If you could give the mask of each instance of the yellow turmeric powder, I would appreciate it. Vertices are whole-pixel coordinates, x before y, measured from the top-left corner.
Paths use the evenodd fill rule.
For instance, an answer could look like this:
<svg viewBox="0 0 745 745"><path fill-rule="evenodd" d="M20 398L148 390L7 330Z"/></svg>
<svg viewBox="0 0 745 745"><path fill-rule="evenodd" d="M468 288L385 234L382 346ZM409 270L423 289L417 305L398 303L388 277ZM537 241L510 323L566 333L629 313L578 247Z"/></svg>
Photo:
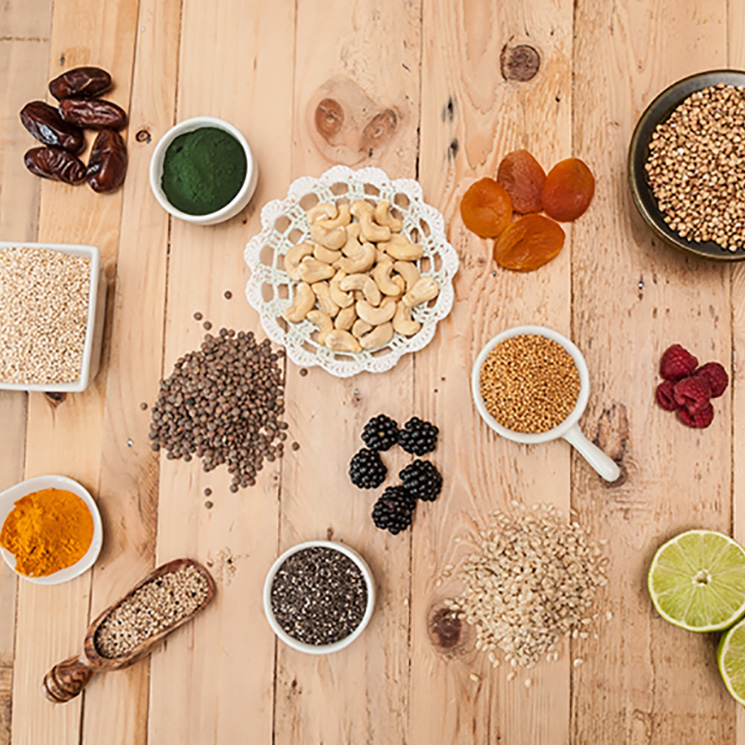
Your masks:
<svg viewBox="0 0 745 745"><path fill-rule="evenodd" d="M0 545L16 557L16 571L30 577L47 576L76 563L84 556L91 544L93 535L93 518L85 502L74 493L64 490L49 488L29 494L16 501L0 532Z"/></svg>

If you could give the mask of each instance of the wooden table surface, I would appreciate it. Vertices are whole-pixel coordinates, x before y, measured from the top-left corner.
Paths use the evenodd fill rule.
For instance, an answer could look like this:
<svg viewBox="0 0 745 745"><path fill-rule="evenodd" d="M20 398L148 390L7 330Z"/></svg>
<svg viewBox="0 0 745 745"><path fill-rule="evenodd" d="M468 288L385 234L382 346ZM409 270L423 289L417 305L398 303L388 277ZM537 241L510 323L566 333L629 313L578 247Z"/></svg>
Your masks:
<svg viewBox="0 0 745 745"><path fill-rule="evenodd" d="M527 0L377 0L272 0L5 0L0 9L0 239L95 243L104 257L110 292L102 370L84 395L0 394L0 489L37 474L61 473L82 481L101 504L105 547L92 572L54 588L34 586L0 566L0 743L18 745L213 743L507 743L511 745L745 743L745 720L717 677L713 640L674 629L654 614L645 587L645 572L656 546L682 529L699 526L745 535L742 503L745 460L736 458L745 434L741 356L745 347L745 275L741 267L689 259L655 242L632 207L626 181L626 150L634 124L646 104L669 83L698 70L745 66L745 3L740 0ZM427 348L386 374L339 380L315 368L305 376L287 363L286 394L290 439L301 447L264 470L256 487L231 494L223 469L204 475L198 462L168 461L148 448L149 411L142 410L180 354L198 347L204 330L191 316L199 310L217 326L259 330L258 317L242 296L248 274L242 254L265 201L283 196L294 177L320 174L334 163L381 166L392 177L418 178L428 201L440 208L461 261L454 309ZM436 582L454 555L454 538L514 499L574 508L596 538L608 538L609 576L589 638L562 644L560 659L507 682L506 665L493 671L467 634L450 652L428 622L458 584ZM572 337L588 358L593 389L582 425L628 472L623 485L608 487L562 441L531 448L499 440L480 422L470 400L468 374L474 356L490 336L516 323L544 323ZM587 214L567 228L567 246L541 270L523 275L496 268L489 244L464 230L458 212L459 198L473 179L494 174L502 155L520 146L529 148L546 167L573 154L589 163L597 178L596 196ZM211 563L219 588L215 604L144 662L93 680L83 697L56 707L41 696L40 680L52 664L78 651L89 620L159 563L184 556ZM366 556L377 579L380 600L369 628L351 648L330 657L303 656L276 642L262 613L261 592L265 574L277 553L301 540L328 537L345 541ZM23 169L23 153L34 144L17 119L25 102L46 96L46 82L63 70L87 63L107 68L117 83L109 97L129 110L129 171L124 188L109 196L34 178ZM244 131L261 168L258 189L248 209L225 225L201 229L167 217L148 189L148 164L156 141L175 121L199 114L223 116ZM414 413L437 423L442 434L434 459L446 477L441 499L418 509L413 530L394 537L373 528L369 516L373 499L350 486L345 470L364 422L383 410L402 422ZM659 354L674 341L732 368L734 384L716 404L716 420L705 432L686 429L652 403ZM538 53L541 67L530 81L515 61L523 44ZM204 508L204 488L212 488L213 509Z"/></svg>

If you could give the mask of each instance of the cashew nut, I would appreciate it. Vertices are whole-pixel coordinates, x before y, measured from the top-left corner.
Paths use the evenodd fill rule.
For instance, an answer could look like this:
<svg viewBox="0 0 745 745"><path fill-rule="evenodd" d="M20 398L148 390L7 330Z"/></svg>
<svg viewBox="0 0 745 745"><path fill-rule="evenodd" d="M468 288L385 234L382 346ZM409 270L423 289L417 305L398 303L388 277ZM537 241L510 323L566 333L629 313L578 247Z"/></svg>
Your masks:
<svg viewBox="0 0 745 745"><path fill-rule="evenodd" d="M410 308L433 299L439 294L439 284L431 277L422 277L402 298L403 304Z"/></svg>
<svg viewBox="0 0 745 745"><path fill-rule="evenodd" d="M397 296L401 294L401 288L395 283L391 277L391 272L394 264L390 260L376 265L372 272L372 275L378 288L383 294L391 296Z"/></svg>
<svg viewBox="0 0 745 745"><path fill-rule="evenodd" d="M359 240L361 228L360 222L354 222L346 227L347 235L347 241L341 249L345 256L352 256L359 252L362 246Z"/></svg>
<svg viewBox="0 0 745 745"><path fill-rule="evenodd" d="M325 281L321 281L313 284L311 287L317 299L321 310L332 318L339 312L339 307L333 300L330 295L330 291L329 284Z"/></svg>
<svg viewBox="0 0 745 745"><path fill-rule="evenodd" d="M363 320L375 326L383 324L391 320L395 313L396 307L396 303L391 297L386 297L379 307L374 307L365 300L358 301L356 304L357 315Z"/></svg>
<svg viewBox="0 0 745 745"><path fill-rule="evenodd" d="M414 261L420 259L424 253L421 245L412 243L405 237L401 234L394 234L388 242L381 243L379 247L385 250L388 255L397 260Z"/></svg>
<svg viewBox="0 0 745 745"><path fill-rule="evenodd" d="M407 291L411 290L420 279L420 275L416 265L408 261L396 261L393 265L393 270L403 277L405 281Z"/></svg>
<svg viewBox="0 0 745 745"><path fill-rule="evenodd" d="M331 250L338 250L342 248L347 241L346 229L342 225L331 230L324 228L320 221L310 226L311 237L314 241Z"/></svg>
<svg viewBox="0 0 745 745"><path fill-rule="evenodd" d="M342 255L341 251L333 251L321 245L316 245L313 251L313 256L320 261L327 264L333 264L340 259Z"/></svg>
<svg viewBox="0 0 745 745"><path fill-rule="evenodd" d="M390 321L378 326L371 331L360 338L360 343L363 348L368 350L375 349L384 345L391 341L394 329Z"/></svg>
<svg viewBox="0 0 745 745"><path fill-rule="evenodd" d="M310 255L313 251L313 245L305 242L294 246L289 249L284 256L284 266L290 278L296 281L300 280L299 269L300 262L306 257Z"/></svg>
<svg viewBox="0 0 745 745"><path fill-rule="evenodd" d="M357 353L362 351L362 347L356 338L348 331L340 329L334 329L328 333L325 339L325 346L335 352L344 352Z"/></svg>
<svg viewBox="0 0 745 745"><path fill-rule="evenodd" d="M300 279L310 284L323 280L331 278L335 274L335 270L329 265L321 262L311 257L305 257L300 264L298 271Z"/></svg>
<svg viewBox="0 0 745 745"><path fill-rule="evenodd" d="M358 318L354 323L351 330L354 336L359 339L370 331L375 327L364 320Z"/></svg>
<svg viewBox="0 0 745 745"><path fill-rule="evenodd" d="M402 221L393 217L390 210L391 205L390 200L384 199L379 201L374 210L374 218L377 223L382 226L388 227L392 233L397 233L401 231L403 226Z"/></svg>
<svg viewBox="0 0 745 745"><path fill-rule="evenodd" d="M335 204L329 203L319 203L307 212L307 216L310 226L322 219L331 219L336 217L338 213L338 210Z"/></svg>
<svg viewBox="0 0 745 745"><path fill-rule="evenodd" d="M422 324L411 319L410 310L403 302L397 303L396 311L393 318L393 328L396 332L405 336L412 336L418 332Z"/></svg>
<svg viewBox="0 0 745 745"><path fill-rule="evenodd" d="M391 261L391 257L386 253L382 250L376 247L376 264L383 263L381 262Z"/></svg>
<svg viewBox="0 0 745 745"><path fill-rule="evenodd" d="M348 204L343 204L338 209L338 215L332 219L328 219L318 220L313 223L329 231L331 231L339 227L344 227L351 222L350 207Z"/></svg>
<svg viewBox="0 0 745 745"><path fill-rule="evenodd" d="M356 310L353 304L340 311L334 320L334 324L335 328L349 331L357 319Z"/></svg>
<svg viewBox="0 0 745 745"><path fill-rule="evenodd" d="M315 309L308 312L307 319L316 326L318 327L320 332L317 339L319 344L324 344L325 340L329 333L334 327L332 320L327 314L320 310Z"/></svg>
<svg viewBox="0 0 745 745"><path fill-rule="evenodd" d="M381 295L378 286L372 277L366 274L358 273L346 276L340 283L340 288L347 291L352 290L362 290L365 300L370 304L374 306L379 306L381 299Z"/></svg>
<svg viewBox="0 0 745 745"><path fill-rule="evenodd" d="M357 200L352 205L351 210L351 214L358 218L361 225L361 235L364 240L370 242L388 241L391 237L391 231L389 227L377 225L373 221L374 207L364 200Z"/></svg>
<svg viewBox="0 0 745 745"><path fill-rule="evenodd" d="M370 269L374 264L376 257L376 251L374 246L370 243L364 243L357 254L351 257L341 259L338 263L339 267L348 274L364 272Z"/></svg>
<svg viewBox="0 0 745 745"><path fill-rule="evenodd" d="M297 287L292 304L284 311L283 316L288 322L298 322L304 319L308 313L314 306L316 298L310 286L306 282L301 282Z"/></svg>
<svg viewBox="0 0 745 745"><path fill-rule="evenodd" d="M333 301L342 308L346 308L354 303L354 299L352 294L343 291L340 286L341 281L348 275L340 269L330 281L329 284L330 296Z"/></svg>

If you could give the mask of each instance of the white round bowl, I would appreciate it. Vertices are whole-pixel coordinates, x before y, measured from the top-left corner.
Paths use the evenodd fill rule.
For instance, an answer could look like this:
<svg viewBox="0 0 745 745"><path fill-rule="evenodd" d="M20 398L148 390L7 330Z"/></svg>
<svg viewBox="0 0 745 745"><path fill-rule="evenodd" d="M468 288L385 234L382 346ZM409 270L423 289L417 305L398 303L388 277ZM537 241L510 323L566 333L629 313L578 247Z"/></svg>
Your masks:
<svg viewBox="0 0 745 745"><path fill-rule="evenodd" d="M292 547L279 556L270 569L265 580L263 596L264 611L270 626L278 638L295 650L314 655L322 655L336 652L348 646L359 637L368 624L373 612L375 600L375 590L372 572L366 562L356 551L341 543L321 540L303 542ZM361 622L349 635L338 641L327 645L313 645L301 642L285 632L279 624L272 610L271 597L271 591L275 575L284 562L292 555L305 549L323 547L335 550L343 554L353 561L361 571L365 581L367 592L367 606Z"/></svg>
<svg viewBox="0 0 745 745"><path fill-rule="evenodd" d="M157 144L150 161L149 179L152 192L162 207L173 216L190 223L203 226L212 225L225 221L235 216L247 205L254 193L258 178L258 168L247 140L239 130L227 121L212 116L198 116L179 122L166 132ZM230 202L217 211L202 215L193 215L183 212L172 205L169 201L161 186L164 159L166 151L171 142L178 136L205 127L212 127L222 129L234 137L242 146L246 156L247 168L244 182L240 190Z"/></svg>
<svg viewBox="0 0 745 745"><path fill-rule="evenodd" d="M471 380L472 396L478 412L486 424L504 438L517 442L527 444L545 443L560 438L567 440L587 461L604 480L611 482L617 480L621 474L619 466L596 446L586 439L579 427L578 423L588 403L590 390L589 374L586 362L578 347L564 336L553 330L542 326L526 325L508 329L489 340L477 357L472 369ZM539 433L524 433L511 430L500 424L488 411L482 396L480 383L481 369L487 357L496 346L506 339L523 335L538 335L552 340L561 345L573 359L580 377L580 391L574 409L559 425L545 432Z"/></svg>
<svg viewBox="0 0 745 745"><path fill-rule="evenodd" d="M13 509L15 501L34 492L50 488L65 490L73 493L84 501L92 516L94 528L91 544L85 555L76 563L47 576L35 577L26 576L15 569L16 563L15 556L4 548L0 548L3 558L8 566L22 579L39 585L53 585L63 583L79 576L92 567L99 555L103 541L103 528L100 514L95 502L89 493L82 485L70 478L58 475L47 475L32 478L11 487L0 494L0 528L4 523L7 517Z"/></svg>

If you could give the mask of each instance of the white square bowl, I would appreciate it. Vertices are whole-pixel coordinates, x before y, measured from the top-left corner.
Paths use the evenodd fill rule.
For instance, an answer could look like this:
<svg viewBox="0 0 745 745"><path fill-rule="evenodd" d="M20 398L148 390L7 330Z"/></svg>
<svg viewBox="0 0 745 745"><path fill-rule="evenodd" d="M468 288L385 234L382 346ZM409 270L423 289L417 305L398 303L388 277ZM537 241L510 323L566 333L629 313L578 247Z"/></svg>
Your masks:
<svg viewBox="0 0 745 745"><path fill-rule="evenodd" d="M35 248L55 251L72 256L89 259L91 271L90 277L86 334L83 352L81 375L77 381L62 383L35 384L31 383L10 383L0 380L0 390L9 390L39 392L82 392L98 372L100 362L105 312L107 285L98 247L89 245L0 241L0 250L14 247Z"/></svg>
<svg viewBox="0 0 745 745"><path fill-rule="evenodd" d="M14 502L34 492L50 488L69 491L73 493L84 501L92 516L94 528L91 544L86 553L77 563L46 576L30 577L15 570L16 562L15 556L4 548L0 548L0 553L8 566L21 578L34 584L47 585L59 584L68 581L81 575L92 567L99 555L103 541L103 529L101 517L96 504L90 494L82 485L70 478L59 475L46 475L32 478L17 484L0 493L0 529L14 507Z"/></svg>

